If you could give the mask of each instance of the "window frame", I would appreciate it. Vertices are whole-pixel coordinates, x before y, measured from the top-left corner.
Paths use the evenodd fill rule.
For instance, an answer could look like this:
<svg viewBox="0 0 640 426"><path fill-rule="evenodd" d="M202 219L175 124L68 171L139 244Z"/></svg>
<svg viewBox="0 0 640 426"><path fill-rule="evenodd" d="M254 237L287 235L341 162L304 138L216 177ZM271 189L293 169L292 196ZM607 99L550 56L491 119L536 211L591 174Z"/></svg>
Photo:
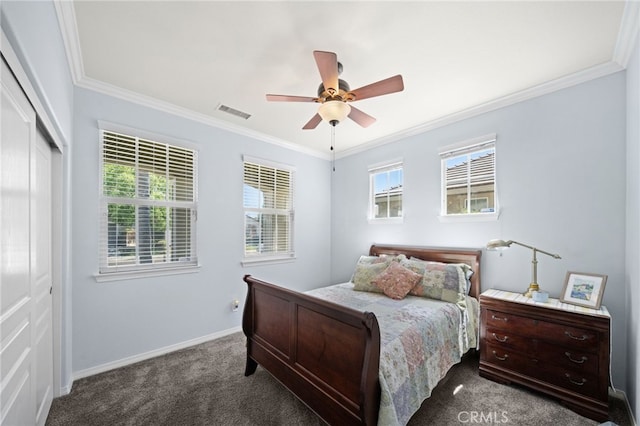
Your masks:
<svg viewBox="0 0 640 426"><path fill-rule="evenodd" d="M295 261L296 257L295 250L295 216L296 168L290 165L245 155L243 155L242 162L242 186L243 194L242 199L243 223L243 256L241 262L241 266L249 266L257 264L270 264L290 262ZM249 207L245 206L245 172L247 163L279 171L286 172L289 174L289 209L268 208L260 207ZM272 253L272 252L263 253L257 252L248 254L247 249L247 212L283 215L288 215L288 251Z"/></svg>
<svg viewBox="0 0 640 426"><path fill-rule="evenodd" d="M404 222L404 194L405 190L404 183L404 164L402 159L397 159L392 161L373 165L368 167L369 183L369 192L368 221L372 224L399 224ZM400 216L386 217L376 217L375 209L376 205L375 180L376 176L382 173L389 173L396 170L400 170L402 173L402 180L400 193L401 209L402 214ZM387 209L389 212L389 207Z"/></svg>
<svg viewBox="0 0 640 426"><path fill-rule="evenodd" d="M151 277L198 272L200 267L199 263L197 237L198 199L198 151L194 144L160 135L106 122L99 122L99 168L98 191L99 195L98 254L98 272L93 276L98 282L147 277ZM188 247L189 255L188 260L166 261L155 263L141 263L137 258L135 264L130 264L110 266L108 258L109 254L109 235L107 214L110 204L134 205L136 209L135 223L136 253L138 249L139 219L137 211L139 206L159 207L185 209L189 210L189 234ZM167 199L161 200L151 199L147 201L139 197L138 167L139 155L138 149L140 141L155 146L165 146L167 150L173 149L192 151L192 166L192 200L175 200ZM135 163L134 167L136 178L134 185L136 193L132 197L128 196L121 197L109 195L105 195L104 177L105 167L105 133L115 135L135 141ZM171 157L167 157L166 161L170 161ZM167 172L172 168L168 165Z"/></svg>
<svg viewBox="0 0 640 426"><path fill-rule="evenodd" d="M495 133L492 133L446 146L440 149L439 153L441 164L441 204L439 220L443 222L460 221L485 221L497 220L500 214L497 179L497 138ZM448 204L447 195L447 160L453 157L465 155L471 156L475 153L493 148L493 190L494 206L492 212L469 212L470 205L469 200L477 199L482 197L475 196L471 191L472 183L472 178L471 174L467 175L465 184L467 189L465 196L465 204L467 207L467 212L463 213L447 213ZM471 167L471 161L469 161L469 167Z"/></svg>

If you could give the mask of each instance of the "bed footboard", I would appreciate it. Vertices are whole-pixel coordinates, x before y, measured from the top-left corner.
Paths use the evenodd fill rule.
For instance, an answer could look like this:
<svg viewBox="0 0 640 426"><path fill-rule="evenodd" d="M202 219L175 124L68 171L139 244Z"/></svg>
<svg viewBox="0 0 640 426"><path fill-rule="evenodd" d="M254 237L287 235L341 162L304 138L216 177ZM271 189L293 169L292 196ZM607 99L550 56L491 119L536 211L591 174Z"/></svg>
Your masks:
<svg viewBox="0 0 640 426"><path fill-rule="evenodd" d="M378 378L380 350L380 332L377 320L373 313L364 313L265 282L246 275L243 280L249 285L244 311L242 326L247 339L247 355L245 375L254 374L258 364L268 371L320 417L330 424L357 424L376 425L380 400L380 390Z"/></svg>

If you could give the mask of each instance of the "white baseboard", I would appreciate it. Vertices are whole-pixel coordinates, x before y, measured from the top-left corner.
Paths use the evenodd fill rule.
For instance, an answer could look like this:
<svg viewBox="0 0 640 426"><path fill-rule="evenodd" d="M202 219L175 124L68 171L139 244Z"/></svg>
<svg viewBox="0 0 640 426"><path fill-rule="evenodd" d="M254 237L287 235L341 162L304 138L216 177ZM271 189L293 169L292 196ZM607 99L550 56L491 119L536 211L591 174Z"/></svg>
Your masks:
<svg viewBox="0 0 640 426"><path fill-rule="evenodd" d="M64 386L59 389L59 394L53 398L67 395L71 392L71 389L73 382L67 386Z"/></svg>
<svg viewBox="0 0 640 426"><path fill-rule="evenodd" d="M107 363L72 373L72 383L64 389L61 389L62 394L69 394L73 385L73 381L125 366L169 353L213 340L238 332L242 330L240 326L214 333L154 350Z"/></svg>

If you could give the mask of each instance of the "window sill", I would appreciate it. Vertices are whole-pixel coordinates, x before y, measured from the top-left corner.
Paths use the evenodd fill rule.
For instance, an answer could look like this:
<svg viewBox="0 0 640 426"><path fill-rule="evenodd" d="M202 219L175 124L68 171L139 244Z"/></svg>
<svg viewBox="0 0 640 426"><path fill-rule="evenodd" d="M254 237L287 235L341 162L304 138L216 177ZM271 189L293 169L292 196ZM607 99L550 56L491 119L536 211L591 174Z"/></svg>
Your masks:
<svg viewBox="0 0 640 426"><path fill-rule="evenodd" d="M441 215L437 217L441 223L449 223L472 222L476 222L497 221L501 212L496 212L494 213L486 213L470 214L448 215Z"/></svg>
<svg viewBox="0 0 640 426"><path fill-rule="evenodd" d="M159 269L145 270L141 270L137 271L133 270L129 271L105 273L100 273L94 274L95 282L104 282L126 280L144 278L163 276L182 274L197 273L200 269L200 265L189 265L191 266L175 267L167 267Z"/></svg>
<svg viewBox="0 0 640 426"><path fill-rule="evenodd" d="M371 219L371 217L368 221L369 224L379 225L396 224L403 224L404 218L405 217L398 217L396 218L385 218Z"/></svg>
<svg viewBox="0 0 640 426"><path fill-rule="evenodd" d="M244 267L253 266L257 266L275 264L287 263L294 262L297 258L294 256L287 256L283 257L257 257L253 258L251 257L242 259L241 264Z"/></svg>

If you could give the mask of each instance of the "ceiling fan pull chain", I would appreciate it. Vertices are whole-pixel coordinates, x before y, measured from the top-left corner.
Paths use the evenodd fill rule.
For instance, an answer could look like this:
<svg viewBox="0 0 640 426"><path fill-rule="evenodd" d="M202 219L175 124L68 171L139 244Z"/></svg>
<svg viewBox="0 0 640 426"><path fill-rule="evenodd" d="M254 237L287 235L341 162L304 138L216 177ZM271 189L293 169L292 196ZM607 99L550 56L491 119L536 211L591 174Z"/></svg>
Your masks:
<svg viewBox="0 0 640 426"><path fill-rule="evenodd" d="M335 141L335 125L332 125L331 128L331 148L330 146L332 157L332 171L335 172L335 151L334 147Z"/></svg>

